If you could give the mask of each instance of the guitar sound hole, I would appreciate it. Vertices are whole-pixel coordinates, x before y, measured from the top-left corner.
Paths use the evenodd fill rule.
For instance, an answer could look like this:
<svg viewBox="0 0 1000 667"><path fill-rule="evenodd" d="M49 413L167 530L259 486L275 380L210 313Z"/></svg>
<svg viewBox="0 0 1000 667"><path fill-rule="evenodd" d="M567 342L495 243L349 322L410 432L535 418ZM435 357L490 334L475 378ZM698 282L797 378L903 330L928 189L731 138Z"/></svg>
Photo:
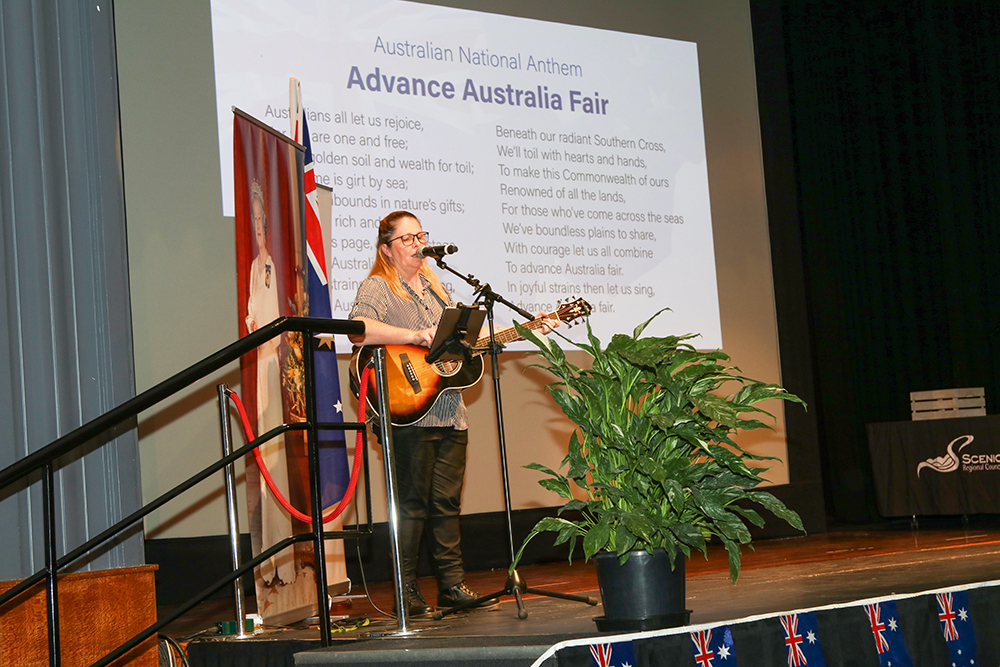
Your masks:
<svg viewBox="0 0 1000 667"><path fill-rule="evenodd" d="M449 377L457 373L460 369L462 365L460 361L450 360L448 361L439 361L434 364L435 371L440 375L444 377Z"/></svg>

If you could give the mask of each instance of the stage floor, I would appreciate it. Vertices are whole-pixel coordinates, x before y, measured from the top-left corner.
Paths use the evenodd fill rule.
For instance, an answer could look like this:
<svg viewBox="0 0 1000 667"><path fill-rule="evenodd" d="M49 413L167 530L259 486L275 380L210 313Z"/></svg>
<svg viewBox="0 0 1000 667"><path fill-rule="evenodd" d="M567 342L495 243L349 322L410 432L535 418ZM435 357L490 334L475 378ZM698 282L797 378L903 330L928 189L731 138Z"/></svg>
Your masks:
<svg viewBox="0 0 1000 667"><path fill-rule="evenodd" d="M755 615L847 602L886 595L914 593L942 587L1000 579L1000 524L984 528L839 530L819 535L757 541L754 551L745 551L741 576L737 585L729 582L727 557L721 549L712 549L707 560L698 554L688 562L687 599L692 624L724 622ZM193 639L188 646L193 665L244 664L253 654L258 665L263 650L268 665L292 664L291 656L297 653L296 664L371 664L374 652L379 652L377 662L415 662L499 664L529 664L550 646L566 639L598 635L593 618L602 614L601 607L526 595L527 620L519 620L513 597L505 597L497 610L464 612L440 620L411 620L409 626L421 631L410 638L362 638L369 633L392 632L399 624L376 611L391 609L392 587L388 582L369 584L370 602L360 582L355 582L351 597L334 606L333 615L345 617L337 623L348 628L367 618L365 627L335 633L332 648L301 653L319 646L316 625L269 629L252 639L239 641L210 638L215 622L234 617L231 600L209 601L169 627L166 634L182 639ZM522 567L519 571L529 586L560 592L598 595L593 564L574 561ZM482 594L502 589L507 574L503 571L470 573L469 584ZM420 581L426 597L431 601L435 588L432 578Z"/></svg>

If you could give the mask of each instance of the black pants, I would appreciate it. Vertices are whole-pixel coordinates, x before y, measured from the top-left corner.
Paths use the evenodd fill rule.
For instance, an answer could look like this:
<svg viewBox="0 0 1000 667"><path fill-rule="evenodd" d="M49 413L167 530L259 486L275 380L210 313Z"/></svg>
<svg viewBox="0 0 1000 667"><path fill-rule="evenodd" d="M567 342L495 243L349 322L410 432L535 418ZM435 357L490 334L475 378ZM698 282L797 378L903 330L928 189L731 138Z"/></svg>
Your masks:
<svg viewBox="0 0 1000 667"><path fill-rule="evenodd" d="M468 431L449 428L395 427L393 431L394 455L398 482L399 512L399 538L404 581L414 580L417 575L421 537L426 531L439 591L461 583L465 578L460 542L459 518L467 449Z"/></svg>

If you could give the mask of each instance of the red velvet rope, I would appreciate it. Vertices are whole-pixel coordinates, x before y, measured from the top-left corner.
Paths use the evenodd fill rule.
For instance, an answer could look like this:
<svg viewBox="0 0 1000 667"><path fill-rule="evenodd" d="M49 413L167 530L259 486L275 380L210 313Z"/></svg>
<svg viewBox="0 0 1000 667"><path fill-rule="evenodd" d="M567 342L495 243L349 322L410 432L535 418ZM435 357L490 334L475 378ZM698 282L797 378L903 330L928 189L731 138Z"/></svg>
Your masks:
<svg viewBox="0 0 1000 667"><path fill-rule="evenodd" d="M340 515L348 505L348 499L353 496L359 476L361 465L361 451L364 441L364 431L360 429L357 433L353 467L349 484L342 499L336 508L323 517L323 523L328 523ZM297 510L290 503L277 487L257 447L253 451L258 467L268 487L280 504L284 508L295 518L308 524L312 524L312 517ZM233 401L240 415L245 434L248 442L255 438L246 410L240 398L235 392L229 391L229 395ZM366 415L366 392L360 392L358 415ZM371 368L366 366L363 371L360 386L367 387Z"/></svg>

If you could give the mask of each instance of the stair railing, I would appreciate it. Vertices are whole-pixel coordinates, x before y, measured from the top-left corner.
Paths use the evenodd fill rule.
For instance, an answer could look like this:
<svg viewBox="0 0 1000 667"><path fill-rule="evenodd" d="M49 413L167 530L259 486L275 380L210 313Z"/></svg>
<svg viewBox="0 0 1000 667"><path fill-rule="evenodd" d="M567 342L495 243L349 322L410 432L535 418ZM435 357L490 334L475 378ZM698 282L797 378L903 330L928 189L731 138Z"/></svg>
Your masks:
<svg viewBox="0 0 1000 667"><path fill-rule="evenodd" d="M311 540L314 546L320 640L323 647L331 644L331 625L328 613L323 613L326 596L325 539L366 537L372 534L371 503L367 465L365 466L367 522L353 530L323 531L317 431L333 430L365 430L365 422L317 422L312 344L305 344L316 334L362 335L365 325L360 321L291 317L284 317L264 326L21 459L0 471L0 491L41 470L42 479L44 567L0 595L0 608L44 580L46 589L49 665L59 667L61 659L60 650L57 576L60 570L95 548L110 540L171 500L250 453L273 437L291 431L306 431L313 532L294 535L275 544L241 565L96 662L91 667L104 667L128 652L228 585L238 581L255 567L291 545ZM304 379L306 421L279 425L219 459L63 556L57 555L54 479L56 461L241 357L266 342L286 332L303 332ZM385 387L384 356L375 360L376 385ZM378 414L389 414L381 391Z"/></svg>

